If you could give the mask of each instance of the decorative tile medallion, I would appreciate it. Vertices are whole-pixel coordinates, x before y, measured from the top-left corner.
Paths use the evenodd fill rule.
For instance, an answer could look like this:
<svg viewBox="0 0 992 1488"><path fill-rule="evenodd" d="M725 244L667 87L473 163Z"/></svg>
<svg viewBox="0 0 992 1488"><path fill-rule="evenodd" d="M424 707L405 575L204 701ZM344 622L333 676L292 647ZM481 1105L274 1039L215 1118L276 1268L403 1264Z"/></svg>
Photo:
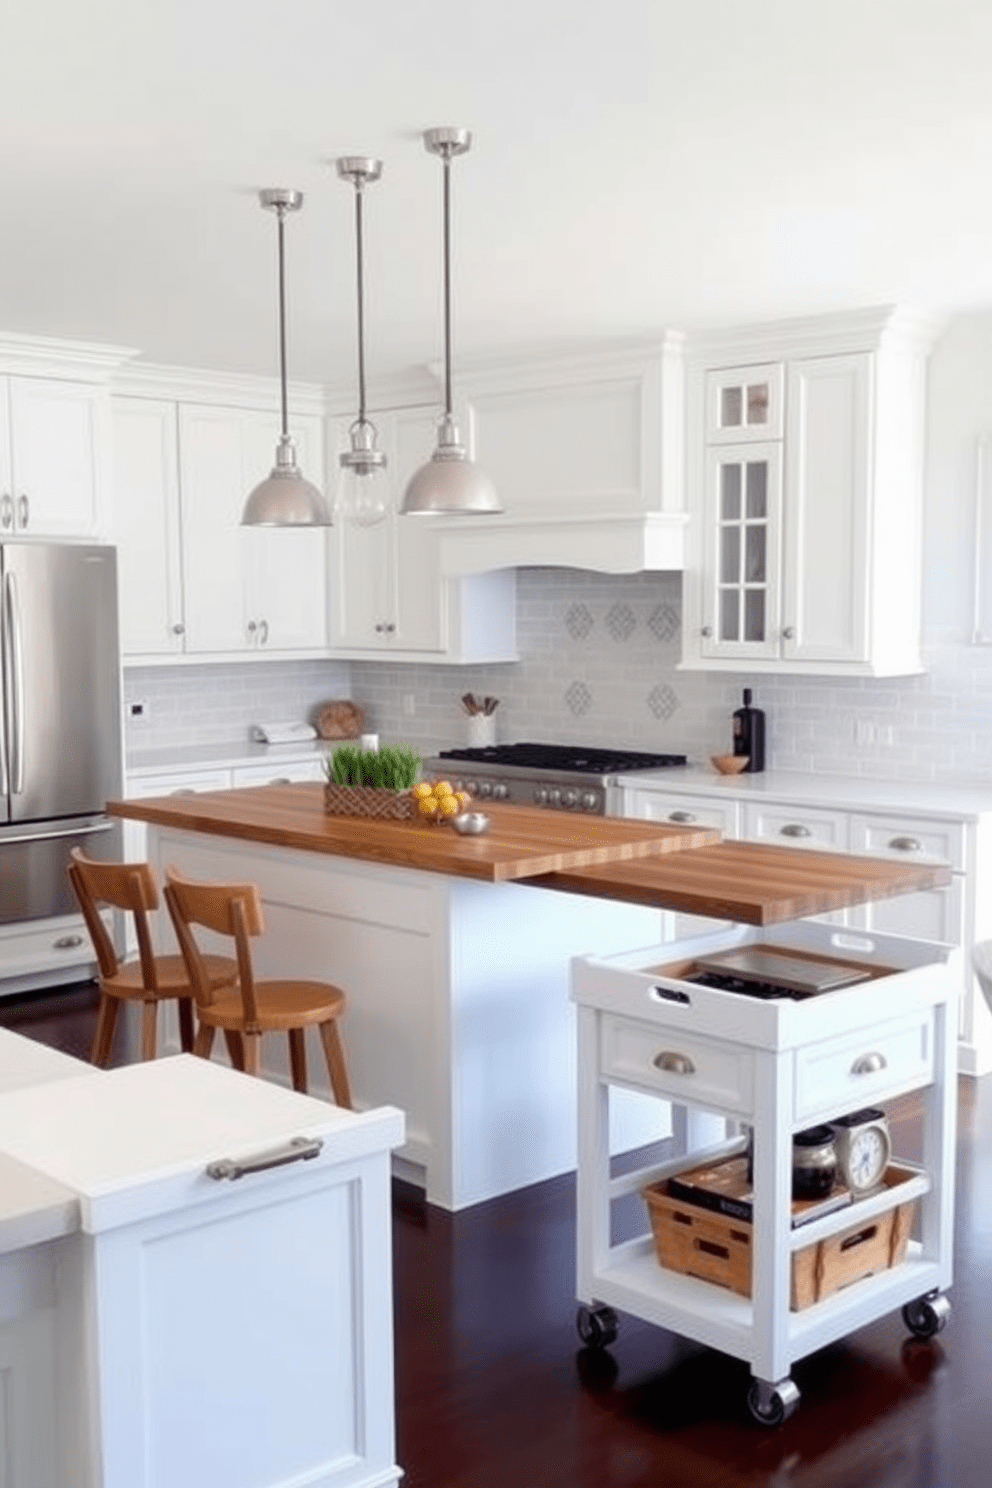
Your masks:
<svg viewBox="0 0 992 1488"><path fill-rule="evenodd" d="M637 625L636 615L627 604L615 604L608 612L606 618L606 626L609 633L616 642L623 642L629 639Z"/></svg>
<svg viewBox="0 0 992 1488"><path fill-rule="evenodd" d="M654 717L660 719L669 719L680 706L678 697L668 684L659 684L647 696L647 706Z"/></svg>
<svg viewBox="0 0 992 1488"><path fill-rule="evenodd" d="M584 603L574 603L567 611L565 617L565 628L572 639L579 641L585 640L594 627L595 621L593 615Z"/></svg>
<svg viewBox="0 0 992 1488"><path fill-rule="evenodd" d="M664 603L657 605L648 618L647 623L649 629L660 642L668 642L677 634L680 627L680 616L677 610L670 604Z"/></svg>
<svg viewBox="0 0 992 1488"><path fill-rule="evenodd" d="M573 716L579 716L586 713L592 705L593 699L592 693L586 684L580 681L572 681L565 693L565 702Z"/></svg>

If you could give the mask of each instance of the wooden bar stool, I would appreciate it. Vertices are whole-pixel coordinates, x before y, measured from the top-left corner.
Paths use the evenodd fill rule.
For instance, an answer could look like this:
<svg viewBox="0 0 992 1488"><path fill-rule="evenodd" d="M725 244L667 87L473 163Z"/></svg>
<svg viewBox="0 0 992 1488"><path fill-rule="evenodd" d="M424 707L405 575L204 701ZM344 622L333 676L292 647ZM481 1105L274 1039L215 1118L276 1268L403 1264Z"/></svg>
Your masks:
<svg viewBox="0 0 992 1488"><path fill-rule="evenodd" d="M172 867L167 872L164 895L197 1000L198 1026L193 1053L209 1058L217 1028L224 1033L233 1064L251 1074L259 1073L261 1034L278 1030L288 1034L293 1089L307 1092L305 1029L312 1024L319 1029L335 1103L351 1109L351 1094L337 1021L345 1009L345 992L330 983L297 979L255 980L249 940L265 930L259 888L252 884L188 882ZM194 924L234 939L239 973L238 987L215 987L210 981L205 958L191 931Z"/></svg>
<svg viewBox="0 0 992 1488"><path fill-rule="evenodd" d="M103 1066L109 1055L120 1005L122 1001L142 1002L141 1029L141 1059L146 1060L156 1057L158 1004L166 999L177 1000L181 1046L186 1053L193 1049L193 991L182 955L157 955L153 952L148 915L159 907L159 893L150 863L105 862L89 859L77 848L71 849L68 876L85 919L97 957L101 997L91 1057L92 1063ZM138 945L138 959L122 964L99 911L99 904L109 905L133 915ZM238 965L232 958L213 956L205 958L204 972L213 986L232 985L238 978Z"/></svg>

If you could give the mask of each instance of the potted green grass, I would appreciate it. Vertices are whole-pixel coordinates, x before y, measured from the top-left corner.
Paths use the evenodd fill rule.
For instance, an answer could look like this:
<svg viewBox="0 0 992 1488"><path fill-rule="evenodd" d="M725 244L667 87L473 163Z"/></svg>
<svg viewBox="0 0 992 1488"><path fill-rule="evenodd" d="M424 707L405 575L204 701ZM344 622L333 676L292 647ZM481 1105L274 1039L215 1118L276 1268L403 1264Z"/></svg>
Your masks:
<svg viewBox="0 0 992 1488"><path fill-rule="evenodd" d="M341 745L323 762L328 781L325 787L325 811L329 814L403 820L414 817L415 804L410 793L420 774L423 759L415 749L400 745L383 745L377 750L363 750L360 745Z"/></svg>

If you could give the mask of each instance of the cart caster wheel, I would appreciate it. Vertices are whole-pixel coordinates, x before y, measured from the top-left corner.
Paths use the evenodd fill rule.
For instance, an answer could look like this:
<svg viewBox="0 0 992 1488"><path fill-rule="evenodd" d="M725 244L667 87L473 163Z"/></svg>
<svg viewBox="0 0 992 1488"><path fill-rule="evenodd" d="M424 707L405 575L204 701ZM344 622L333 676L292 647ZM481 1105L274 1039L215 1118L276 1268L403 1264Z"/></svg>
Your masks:
<svg viewBox="0 0 992 1488"><path fill-rule="evenodd" d="M791 1379L787 1378L773 1385L754 1379L747 1392L748 1409L753 1419L760 1425L767 1427L778 1426L792 1415L798 1407L800 1400L800 1391Z"/></svg>
<svg viewBox="0 0 992 1488"><path fill-rule="evenodd" d="M579 1338L586 1347L595 1348L604 1348L616 1340L618 1333L618 1323L616 1314L611 1307L603 1306L588 1308L580 1305L577 1313L576 1325Z"/></svg>
<svg viewBox="0 0 992 1488"><path fill-rule="evenodd" d="M906 1304L902 1309L902 1317L907 1328L916 1336L922 1338L931 1338L944 1329L952 1307L946 1296L933 1292Z"/></svg>

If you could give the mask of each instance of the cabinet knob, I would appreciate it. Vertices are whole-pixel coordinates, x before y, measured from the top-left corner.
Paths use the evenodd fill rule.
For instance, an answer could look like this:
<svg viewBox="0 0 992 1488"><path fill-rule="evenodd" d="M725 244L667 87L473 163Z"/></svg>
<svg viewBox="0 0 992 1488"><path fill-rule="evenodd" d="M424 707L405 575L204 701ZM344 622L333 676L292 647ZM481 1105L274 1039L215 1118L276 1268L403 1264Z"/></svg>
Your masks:
<svg viewBox="0 0 992 1488"><path fill-rule="evenodd" d="M782 634L783 638L790 640L795 636L795 630L792 625L783 627Z"/></svg>
<svg viewBox="0 0 992 1488"><path fill-rule="evenodd" d="M267 620L263 619L259 624L260 642L263 645L267 644L269 633L269 626Z"/></svg>
<svg viewBox="0 0 992 1488"><path fill-rule="evenodd" d="M30 508L29 499L27 495L23 493L18 497L17 505L19 525L24 529L29 525L30 515Z"/></svg>
<svg viewBox="0 0 992 1488"><path fill-rule="evenodd" d="M670 812L667 820L678 823L689 823L693 822L697 819L694 814L685 810L677 810Z"/></svg>
<svg viewBox="0 0 992 1488"><path fill-rule="evenodd" d="M812 835L810 828L801 823L787 823L780 828L780 835L784 835L792 838L806 838Z"/></svg>
<svg viewBox="0 0 992 1488"><path fill-rule="evenodd" d="M700 634L705 638L710 638L713 634L713 627L709 625L704 625L701 629Z"/></svg>
<svg viewBox="0 0 992 1488"><path fill-rule="evenodd" d="M174 635L181 636L185 634L185 624L176 622L171 628Z"/></svg>
<svg viewBox="0 0 992 1488"><path fill-rule="evenodd" d="M692 1060L686 1055L673 1051L663 1051L654 1057L653 1064L661 1071L685 1075L695 1074L695 1066Z"/></svg>
<svg viewBox="0 0 992 1488"><path fill-rule="evenodd" d="M255 621L253 619L247 623L247 633L250 639L254 641L258 627Z"/></svg>
<svg viewBox="0 0 992 1488"><path fill-rule="evenodd" d="M892 849L905 852L917 852L922 851L922 845L919 840L911 836L897 836L889 841L888 846Z"/></svg>
<svg viewBox="0 0 992 1488"><path fill-rule="evenodd" d="M875 1073L887 1068L887 1061L883 1054L874 1051L857 1058L851 1068L851 1074L856 1075Z"/></svg>
<svg viewBox="0 0 992 1488"><path fill-rule="evenodd" d="M14 514L13 509L13 501L10 493L4 493L0 500L0 528L8 530L12 527Z"/></svg>

